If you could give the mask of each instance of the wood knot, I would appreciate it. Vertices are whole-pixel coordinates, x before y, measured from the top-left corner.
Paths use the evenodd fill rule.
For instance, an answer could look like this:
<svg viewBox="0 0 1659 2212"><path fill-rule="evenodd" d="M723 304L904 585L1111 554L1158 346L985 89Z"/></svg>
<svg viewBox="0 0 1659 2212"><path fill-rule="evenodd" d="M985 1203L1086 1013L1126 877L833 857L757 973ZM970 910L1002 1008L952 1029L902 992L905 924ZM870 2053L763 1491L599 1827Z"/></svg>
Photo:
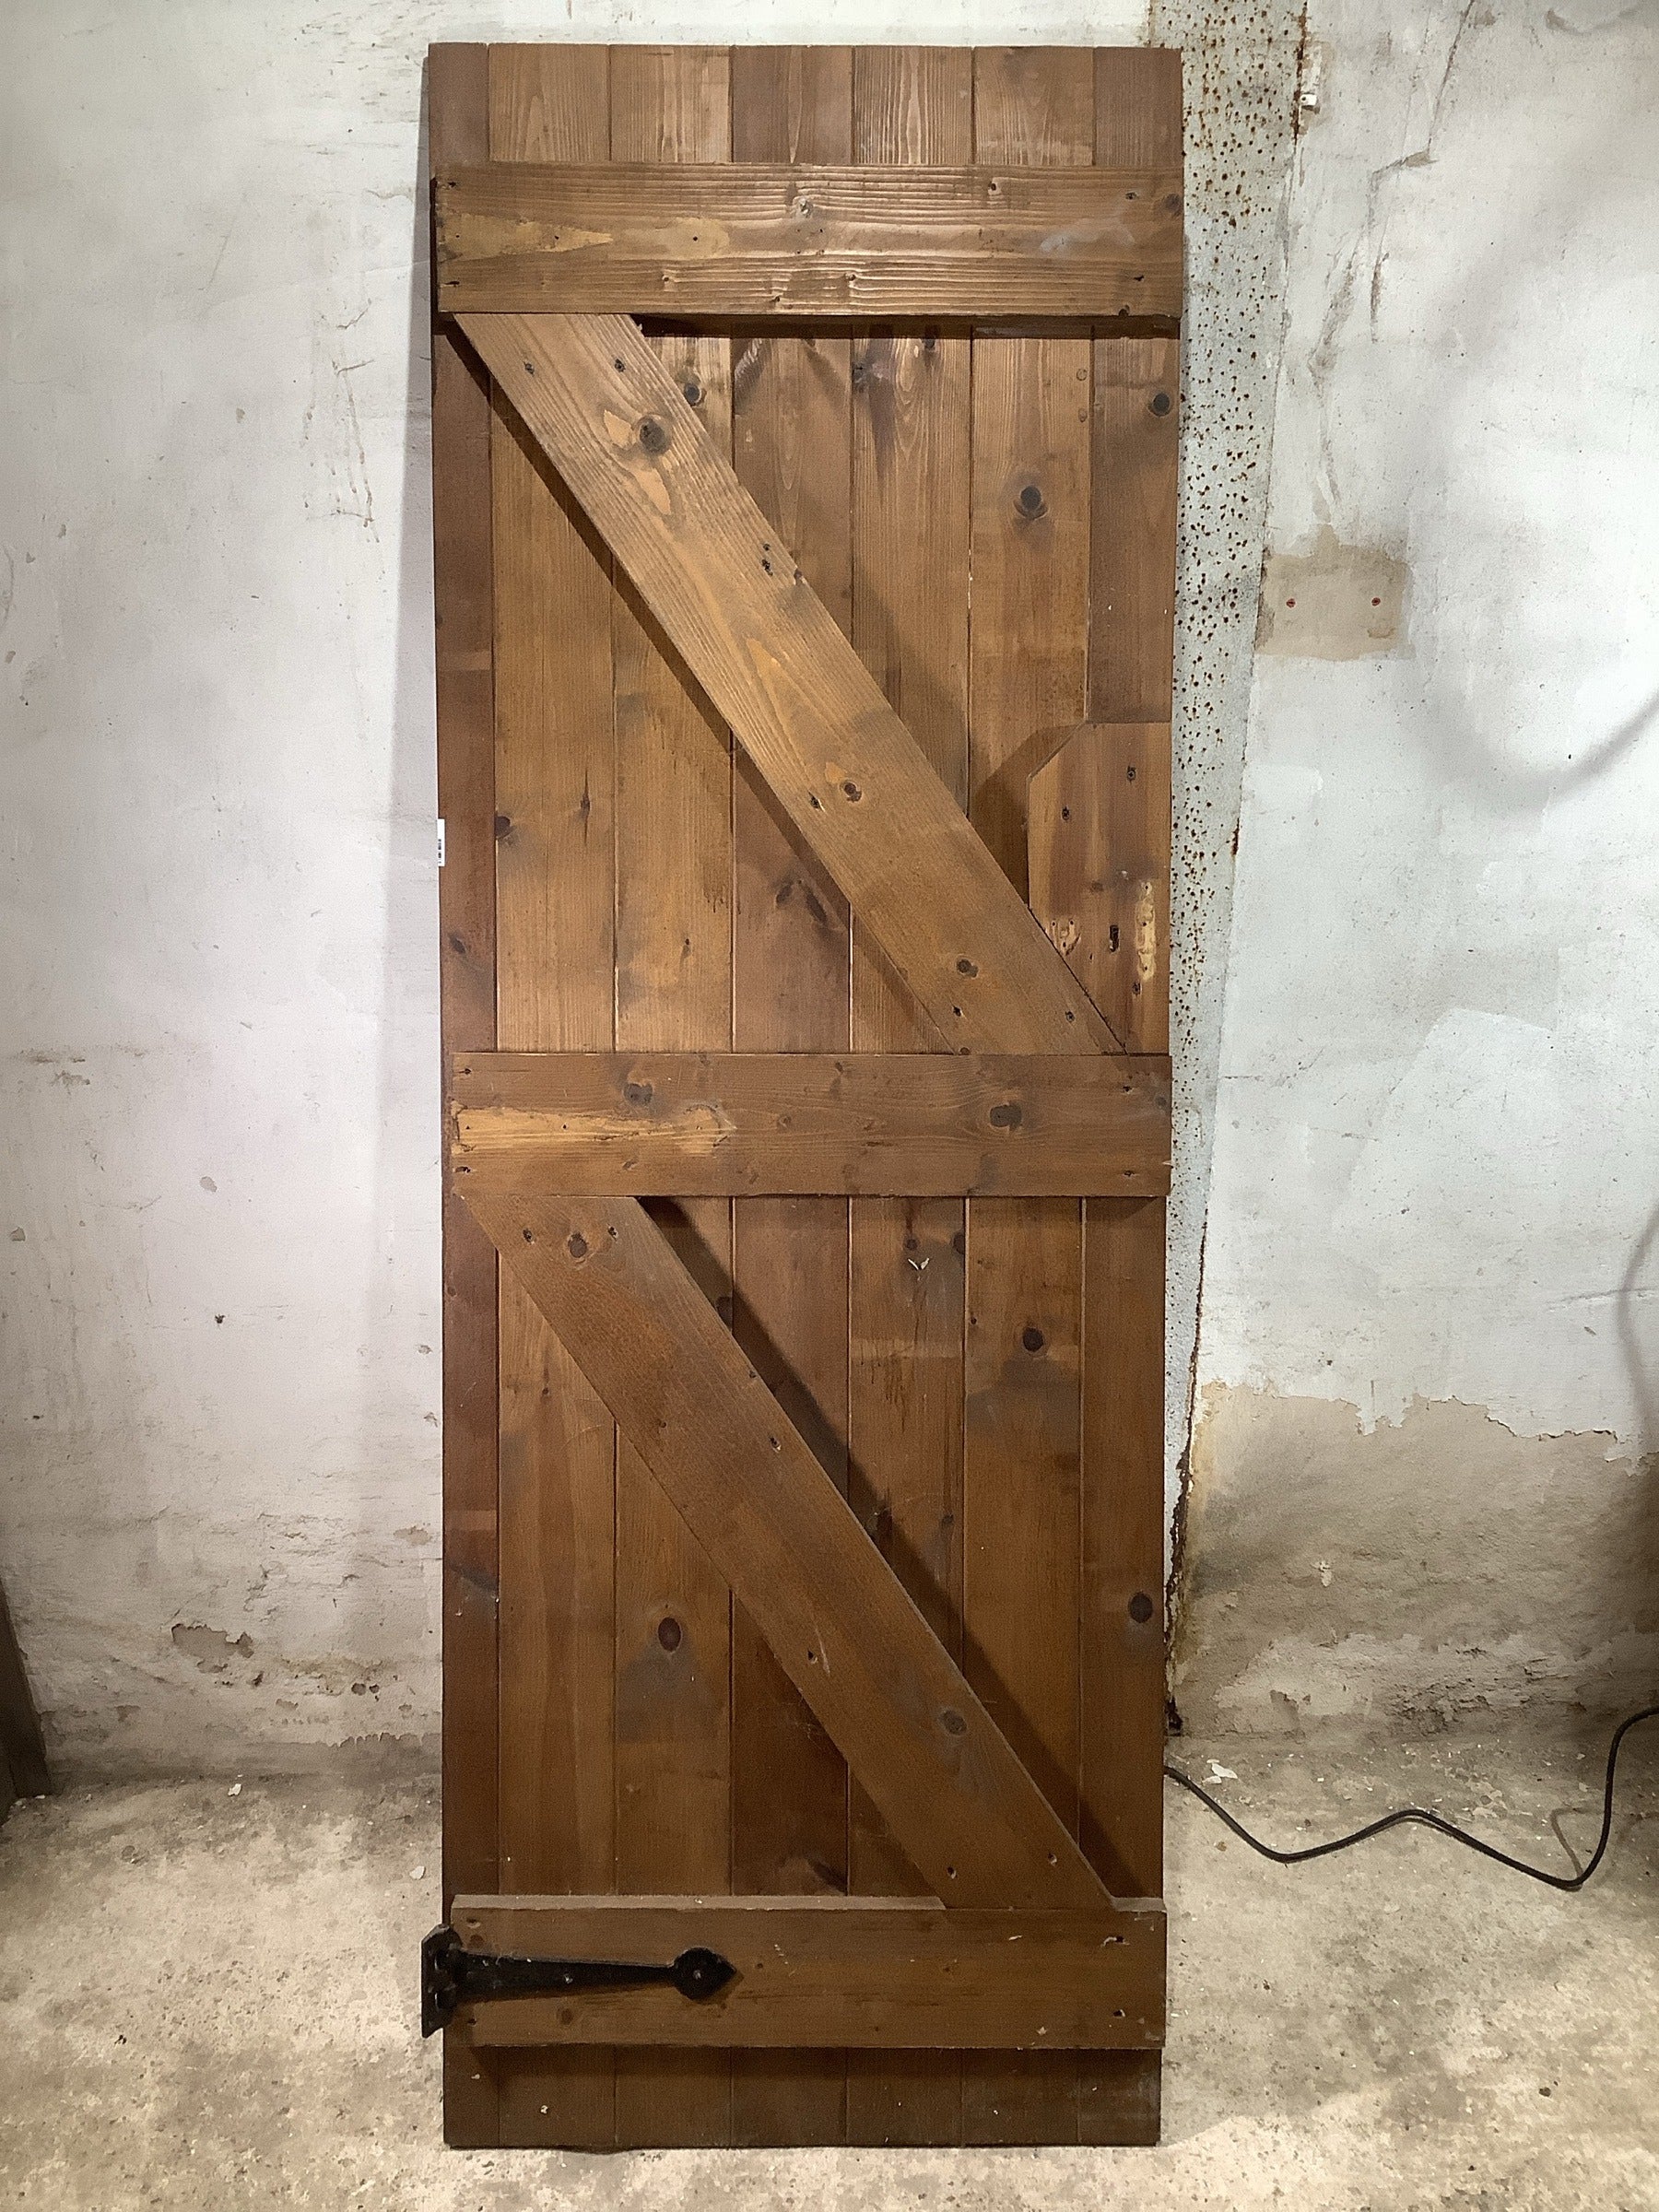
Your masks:
<svg viewBox="0 0 1659 2212"><path fill-rule="evenodd" d="M638 434L639 442L643 451L652 455L661 454L667 450L671 441L671 435L667 426L655 418L646 418L641 424Z"/></svg>
<svg viewBox="0 0 1659 2212"><path fill-rule="evenodd" d="M1011 1101L1005 1101L994 1106L989 1112L988 1118L991 1124L998 1128L1016 1129L1021 1125L1023 1117L1020 1106Z"/></svg>
<svg viewBox="0 0 1659 2212"><path fill-rule="evenodd" d="M583 1235L579 1230L571 1233L567 1241L567 1250L573 1259L580 1260L587 1255L589 1247Z"/></svg>

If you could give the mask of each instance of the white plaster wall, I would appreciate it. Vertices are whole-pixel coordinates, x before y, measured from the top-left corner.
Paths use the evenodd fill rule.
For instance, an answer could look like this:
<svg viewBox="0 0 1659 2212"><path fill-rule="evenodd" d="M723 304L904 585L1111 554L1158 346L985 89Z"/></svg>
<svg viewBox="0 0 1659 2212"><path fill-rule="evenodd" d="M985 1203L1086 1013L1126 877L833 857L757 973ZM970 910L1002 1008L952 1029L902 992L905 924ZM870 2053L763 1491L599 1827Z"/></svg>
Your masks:
<svg viewBox="0 0 1659 2212"><path fill-rule="evenodd" d="M927 9L782 0L721 16L685 2L306 6L294 0L11 0L0 112L6 427L0 444L0 797L6 831L0 1226L6 1397L0 1465L0 1559L56 1748L81 1760L195 1766L360 1736L429 1735L437 1712L437 1070L420 69L430 39L517 37L1100 42L1145 35L1145 5L940 0Z"/></svg>
<svg viewBox="0 0 1659 2212"><path fill-rule="evenodd" d="M1311 6L1322 81L1294 159L1285 373L1277 374L1290 102L1300 26L1294 0L934 6L749 6L736 25L685 5L357 7L12 0L2 112L6 434L0 444L0 760L6 839L0 1314L6 1358L0 1559L59 1751L104 1765L262 1762L348 1737L429 1736L437 1714L437 1091L420 65L437 36L1104 41L1151 34L1188 49L1191 223L1178 711L1177 1013L1182 1142L1172 1246L1171 1445L1183 1445L1201 1233L1207 1236L1197 1383L1238 1401L1198 1459L1229 1507L1209 1523L1233 1669L1265 1701L1308 1672L1261 1649L1287 1601L1273 1571L1302 1532L1334 1711L1350 1697L1351 1595L1329 1556L1366 1469L1317 1409L1353 1407L1353 1433L1428 1399L1487 1408L1521 1436L1587 1431L1594 1461L1628 1473L1656 1422L1655 885L1655 258L1659 18L1652 5ZM1386 1462L1394 1508L1367 1519L1368 1635L1404 1686L1439 1665L1398 1628L1414 1578L1412 1485L1433 1488L1440 1554L1477 1539L1495 1485L1523 1481L1533 1548L1558 1480L1595 1509L1604 1555L1629 1553L1628 1522L1587 1492L1583 1455L1479 1463L1449 1416ZM1265 526L1269 578L1308 576L1314 594L1250 650ZM1540 1665L1520 1632L1470 1668L1473 1698ZM1372 578L1402 592L1395 636L1363 642ZM1547 1604L1571 1604L1571 1514ZM1253 1417L1281 1397L1302 1407L1285 1430Z"/></svg>
<svg viewBox="0 0 1659 2212"><path fill-rule="evenodd" d="M1424 1398L1482 1406L1521 1436L1594 1430L1626 1455L1659 1446L1659 8L1598 0L1492 6L1314 0L1308 18L1323 76L1297 159L1269 523L1275 554L1305 553L1324 532L1406 564L1405 623L1394 645L1339 659L1371 595L1335 585L1324 638L1258 654L1252 701L1208 1236L1200 1382L1347 1402L1369 1426Z"/></svg>

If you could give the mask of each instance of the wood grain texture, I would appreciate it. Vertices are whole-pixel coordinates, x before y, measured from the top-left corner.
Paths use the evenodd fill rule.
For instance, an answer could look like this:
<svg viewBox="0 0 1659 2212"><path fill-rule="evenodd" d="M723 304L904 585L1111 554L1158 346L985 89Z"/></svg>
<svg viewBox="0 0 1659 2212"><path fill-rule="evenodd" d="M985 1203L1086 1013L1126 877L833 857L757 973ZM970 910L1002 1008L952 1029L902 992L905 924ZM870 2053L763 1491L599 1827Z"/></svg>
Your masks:
<svg viewBox="0 0 1659 2212"><path fill-rule="evenodd" d="M618 885L617 1039L627 1047L727 1046L732 1040L732 748L729 734L629 584L615 599ZM628 1889L725 1888L731 1880L731 1602L724 1582L626 1440L618 1451L617 1708L618 1886ZM730 150L729 67L724 49L642 45L611 52L610 153L636 174L724 160ZM730 2068L723 2054L626 2053L618 2057L618 2145L635 2145L660 2129L690 2145L730 2141ZM731 453L730 346L720 336L678 332L642 341L720 453ZM710 1302L730 1315L733 1264L730 1206L719 1198L655 1208L660 1227Z"/></svg>
<svg viewBox="0 0 1659 2212"><path fill-rule="evenodd" d="M855 343L853 368L853 641L862 658L956 806L966 807L971 347L967 335L927 329L871 333ZM852 1500L865 1526L953 1657L960 1658L963 1207L958 1200L855 1200L851 1221ZM960 48L862 48L854 57L854 159L909 166L971 160L971 57ZM961 2129L960 2060L953 2053L852 2053L848 2061L847 2140L877 2145L958 2141ZM940 1036L856 918L853 930L853 1041L859 1050L936 1051ZM856 1781L851 1795L851 1877L854 1890L900 1892L925 1887Z"/></svg>
<svg viewBox="0 0 1659 2212"><path fill-rule="evenodd" d="M469 1201L511 1270L529 1291L675 1503L936 1893L961 1906L1099 1907L1105 1891L966 1681L873 1547L830 1480L636 1200L477 1197Z"/></svg>
<svg viewBox="0 0 1659 2212"><path fill-rule="evenodd" d="M1182 159L1182 58L1180 50L1147 46L1101 47L1077 59L1085 69L1092 63L1094 75L1095 161L1103 168L1151 166L1174 172L1180 189Z"/></svg>
<svg viewBox="0 0 1659 2212"><path fill-rule="evenodd" d="M725 714L783 806L953 1048L1087 1052L1104 1048L1109 1036L1021 900L920 758L915 745L634 325L624 317L465 316L465 332L584 506L716 707Z"/></svg>
<svg viewBox="0 0 1659 2212"><path fill-rule="evenodd" d="M1170 1067L1166 1058L1110 1054L1092 1061L992 1055L773 1053L468 1055L457 1063L453 1078L452 1168L468 1189L701 1196L724 1194L964 1195L1158 1194L1168 1186ZM833 1266L845 1209L788 1209L790 1225ZM845 1335L844 1265L840 1296L830 1301L837 1335Z"/></svg>
<svg viewBox="0 0 1659 2212"><path fill-rule="evenodd" d="M432 333L432 472L438 804L446 826L446 864L439 876L441 1028L445 1053L492 1048L496 1038L494 871L493 616L489 383L457 334L435 319ZM443 1890L499 1886L497 1263L492 1246L460 1201L446 1192L442 1208L443 1512L443 1641L442 1778ZM488 155L488 52L482 45L434 46L429 65L429 150L432 163ZM495 2071L451 2030L444 2038L445 2138L455 2145L489 2145L500 2134L500 2106Z"/></svg>
<svg viewBox="0 0 1659 2212"><path fill-rule="evenodd" d="M1170 933L1170 727L1165 724L1080 724L1029 781L1030 902L1054 945L1131 1053L1168 1050Z"/></svg>
<svg viewBox="0 0 1659 2212"><path fill-rule="evenodd" d="M500 1349L467 1358L458 1331L445 1424L488 1475L463 1511L446 1508L446 1612L465 1608L480 1671L446 1684L447 1732L471 1783L485 1902L512 1913L537 1853L554 1914L639 1904L680 1917L735 1886L781 1895L785 1911L855 1911L860 1896L958 1921L927 1899L1019 1854L973 1774L966 1818L935 1790L896 1837L796 1684L733 1602L723 1546L779 1517L832 1589L792 1621L855 1705L893 1694L890 1639L869 1606L910 1600L903 1665L938 1666L970 1739L1025 1749L1037 1816L1100 1910L1159 1878L1162 1203L1167 1158L1169 721L1179 353L1172 317L969 325L767 311L723 335L652 326L590 351L591 392L621 358L624 406L557 403L586 423L577 458L622 479L677 592L665 617L595 528L550 456L536 346L507 347L504 391L452 319L434 336L441 711L485 731L482 778L446 776L445 1017L470 1068L455 1187L494 1182L480 1200L512 1249L496 1292L497 1246L447 1195L446 1301L470 1240L471 1312ZM432 165L582 168L604 202L607 161L653 173L621 211L627 224L758 165L997 168L1033 201L1099 169L1179 179L1179 56L945 49L448 49L465 130L433 117ZM1141 2016L1077 2043L968 2049L858 2041L904 2031L873 2018L855 1986L737 2043L636 2041L638 2007L446 2038L446 2131L457 2142L561 2146L1157 2140L1161 1961L1147 1954ZM625 1444L607 1530L582 1467L617 1483L611 1414L518 1284L528 1247L555 1212L623 1228L647 1272L603 1318L584 1278L572 1326L608 1343L615 1390L648 1416ZM1143 1168L1140 1197L1019 1191L983 1180L1034 1137L1034 1150ZM1055 1122L1028 1095L993 1101L972 1087L1001 1067L1048 1056L1073 1072ZM1017 951L986 974L940 925L939 876ZM916 1783L912 1742L944 1691L900 1684L886 1769ZM844 740L904 764L874 841L859 811L872 800ZM920 999L865 920L884 900L931 980ZM836 1545L888 1563L883 1596L848 1609ZM609 1863L571 1869L600 1831L558 1791L573 1775L580 1804L608 1795ZM940 867L971 800L977 884ZM735 697L755 717L763 772L729 740ZM497 1559L512 1662L499 1731ZM969 1170L976 1116L1021 1111ZM720 1520L736 1460L765 1492ZM563 1198L552 1182L614 1173L623 1191ZM777 1603L771 1562L742 1569L758 1610ZM594 1690L609 1702L592 1759L578 1733Z"/></svg>
<svg viewBox="0 0 1659 2212"><path fill-rule="evenodd" d="M509 1049L601 1049L611 1044L612 909L609 563L579 511L498 394L491 439L496 653L496 892L498 1037ZM500 1779L502 1888L605 1890L615 1879L611 1656L614 1630L615 1436L609 1416L517 1284L503 1277L500 1302L500 1444L501 1524ZM591 49L492 49L488 59L490 152L501 162L605 158L605 55ZM505 2139L607 2147L615 2137L611 2055L562 2052L502 2071L501 2124ZM570 633L555 634L544 618L549 604L568 610Z"/></svg>
<svg viewBox="0 0 1659 2212"><path fill-rule="evenodd" d="M1180 350L1174 338L1124 338L1098 342L1095 350L1095 510L1091 594L1091 678L1088 713L1095 722L1168 724L1171 714L1173 655L1176 495L1179 431Z"/></svg>
<svg viewBox="0 0 1659 2212"><path fill-rule="evenodd" d="M968 1209L964 1494L964 1667L1069 1829L1077 1819L1078 1715L1077 1644L1084 1601L1078 1539L1080 1434L1081 1231L1077 1202L1052 1199L972 1201ZM1069 2061L1037 2053L1024 2060L969 2062L963 2070L966 2125L997 2124L1018 2140L1075 2140L1075 2085Z"/></svg>
<svg viewBox="0 0 1659 2212"><path fill-rule="evenodd" d="M843 634L848 628L851 593L850 344L825 331L786 335L749 329L734 347L734 470ZM735 1042L792 1053L849 1043L850 919L839 890L747 757L740 757L735 789ZM838 1488L847 1481L847 1205L836 1198L799 1195L757 1199L734 1206L735 1334ZM846 1885L848 1776L844 1761L740 1606L734 1611L734 1879L740 1891L842 1891ZM739 162L843 162L851 153L851 54L845 48L742 47L733 50L733 156ZM838 2052L764 2051L734 2055L734 2136L745 2144L840 2137L844 2126L845 2061Z"/></svg>
<svg viewBox="0 0 1659 2212"><path fill-rule="evenodd" d="M460 1899L452 1922L465 1948L488 1954L669 1963L688 1947L712 1947L737 1970L735 1978L714 1998L693 2003L667 1985L584 1993L579 1997L492 1999L469 2007L468 2032L480 2046L564 2041L596 2033L618 2043L801 2048L838 2035L849 2047L929 2049L958 2047L1050 2050L1140 2044L1160 2034L1165 1914L1157 1902L1094 1912L947 1911L936 1900L653 1899Z"/></svg>
<svg viewBox="0 0 1659 2212"><path fill-rule="evenodd" d="M978 1199L969 1205L964 1488L966 1665L1069 1825L1077 1822L1077 1629L1082 1601L1077 1514L1080 1441L1081 1208L1075 1201ZM979 335L974 341L973 443L971 812L998 863L1023 896L1027 887L1026 793L1030 764L1085 710L1088 575L1090 357L1088 340ZM1094 152L1093 62L1075 50L986 48L974 54L975 159L1065 175L1085 172ZM1006 2060L964 2061L964 2119L1030 2142L1076 2139L1076 2070L1069 2055L1039 2052Z"/></svg>
<svg viewBox="0 0 1659 2212"><path fill-rule="evenodd" d="M1165 1204L1087 1205L1083 1509L1085 1580L1098 1597L1099 1633L1082 1642L1083 1839L1097 1867L1161 1886L1161 1780L1165 1692L1163 1646L1163 1407ZM1093 924L1119 922L1119 963L1106 990L1107 1012L1132 1050L1169 1049L1168 900L1180 385L1176 340L1127 338L1096 347L1088 716L1113 734L1056 770L1062 782L1077 770L1108 803L1118 888L1135 885L1135 969L1123 967L1123 918L1093 912ZM1181 55L1159 50L1100 50L1096 58L1096 160L1180 164L1182 145ZM1158 2140L1160 2059L1149 2053L1115 2053L1079 2067L1078 2133L1084 2142ZM1065 877L1088 860L1061 844L1051 875L1054 910L1089 916L1091 875Z"/></svg>
<svg viewBox="0 0 1659 2212"><path fill-rule="evenodd" d="M1172 681L1180 352L1175 337L1102 339L1095 353L1095 505L1091 581L1089 718L1099 723L1170 722ZM1182 155L1182 66L1179 52L1155 49L1103 49L1095 53L1095 159L1103 166L1149 163L1179 174Z"/></svg>
<svg viewBox="0 0 1659 2212"><path fill-rule="evenodd" d="M947 169L790 166L755 162L732 171L706 166L672 181L646 168L460 169L439 177L436 190L440 298L445 312L588 312L739 318L1001 317L1097 321L1122 316L1174 320L1181 311L1182 209L1176 172L1084 169L1067 177L1013 168ZM1081 54L1074 66L1086 128L1092 132L1091 58Z"/></svg>
<svg viewBox="0 0 1659 2212"><path fill-rule="evenodd" d="M1111 1885L1152 1896L1161 1891L1161 1769L1164 1741L1163 1418L1164 1206L1161 1201L1090 1203L1086 1217L1084 1394L1081 1515L1084 1582L1090 1602L1081 1690L1079 1767L1085 1848Z"/></svg>

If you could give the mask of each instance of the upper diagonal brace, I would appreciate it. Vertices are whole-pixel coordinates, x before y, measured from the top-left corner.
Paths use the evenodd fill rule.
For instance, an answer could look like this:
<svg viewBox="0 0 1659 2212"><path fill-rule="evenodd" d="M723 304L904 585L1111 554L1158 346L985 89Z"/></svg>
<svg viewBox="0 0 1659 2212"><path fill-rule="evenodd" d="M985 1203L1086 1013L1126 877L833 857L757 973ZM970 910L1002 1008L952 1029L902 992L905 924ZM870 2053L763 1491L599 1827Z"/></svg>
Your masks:
<svg viewBox="0 0 1659 2212"><path fill-rule="evenodd" d="M489 1196L472 1194L468 1206L688 1524L924 1877L947 1904L966 1907L1096 1907L1108 1901L1099 1877L795 1429L635 1198Z"/></svg>
<svg viewBox="0 0 1659 2212"><path fill-rule="evenodd" d="M935 773L634 324L624 316L463 315L460 324L529 429L605 537L665 631L847 900L952 1048L1032 1053L1112 1051L1117 1041Z"/></svg>

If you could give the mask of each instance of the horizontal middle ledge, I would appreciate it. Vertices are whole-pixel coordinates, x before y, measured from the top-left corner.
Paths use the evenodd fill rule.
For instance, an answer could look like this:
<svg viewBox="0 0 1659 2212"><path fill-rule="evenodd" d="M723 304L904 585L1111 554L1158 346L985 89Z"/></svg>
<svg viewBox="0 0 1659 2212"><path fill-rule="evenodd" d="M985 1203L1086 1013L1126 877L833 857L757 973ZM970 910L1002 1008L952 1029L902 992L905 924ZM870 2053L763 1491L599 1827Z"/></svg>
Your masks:
<svg viewBox="0 0 1659 2212"><path fill-rule="evenodd" d="M674 1197L777 1195L915 1196L1159 1196L1171 1186L1171 1065L1167 1056L902 1053L468 1053L453 1062L451 1100L451 1171L458 1190Z"/></svg>

